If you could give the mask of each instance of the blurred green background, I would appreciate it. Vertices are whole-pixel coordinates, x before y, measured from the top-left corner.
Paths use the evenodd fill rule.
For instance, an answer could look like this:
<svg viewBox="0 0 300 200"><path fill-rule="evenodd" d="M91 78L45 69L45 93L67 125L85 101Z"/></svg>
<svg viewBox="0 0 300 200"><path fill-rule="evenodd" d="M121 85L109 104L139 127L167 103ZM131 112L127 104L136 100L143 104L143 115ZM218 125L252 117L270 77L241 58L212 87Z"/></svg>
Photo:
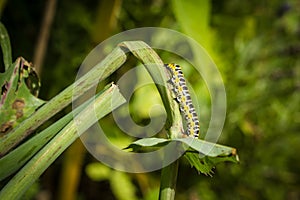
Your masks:
<svg viewBox="0 0 300 200"><path fill-rule="evenodd" d="M74 81L78 69L85 56L99 43L110 36L129 29L148 26L168 28L182 32L192 37L205 47L216 63L224 80L227 94L227 117L219 143L237 148L241 164L223 163L217 166L212 177L200 175L183 160L180 165L177 186L176 199L204 200L225 199L283 199L300 200L300 23L300 2L296 0L261 0L247 1L229 0L225 1L213 0L172 0L109 0L91 1L67 0L57 1L53 0L39 1L1 0L0 5L1 20L6 27L10 36L14 59L21 56L35 64L40 75L42 85L39 98L49 100ZM59 158L27 192L23 199L157 199L160 180L160 171L144 174L129 174L115 171L99 163L89 155L78 140ZM127 143L127 139L111 127L111 118L107 117L104 122L120 143ZM193 73L187 73L186 77L195 88L203 88L203 81L193 78ZM208 94L197 94L198 98L209 99ZM207 105L200 105L200 109L207 110ZM1 63L1 73L5 69Z"/></svg>

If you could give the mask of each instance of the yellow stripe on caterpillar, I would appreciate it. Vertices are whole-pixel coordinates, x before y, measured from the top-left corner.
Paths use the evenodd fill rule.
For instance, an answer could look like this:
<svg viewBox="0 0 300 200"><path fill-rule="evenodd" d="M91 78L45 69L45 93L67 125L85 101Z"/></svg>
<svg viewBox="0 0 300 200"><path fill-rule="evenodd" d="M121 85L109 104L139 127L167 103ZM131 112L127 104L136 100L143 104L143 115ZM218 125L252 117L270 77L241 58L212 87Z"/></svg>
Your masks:
<svg viewBox="0 0 300 200"><path fill-rule="evenodd" d="M170 64L165 64L165 66L171 74L171 78L168 82L172 84L173 88L172 90L175 96L177 101L178 101L180 110L186 121L187 125L187 127L186 134L195 138L198 138L199 134L199 122L197 114L193 105L192 102L188 88L186 85L186 81L185 81L183 73L180 66L176 64L172 63Z"/></svg>

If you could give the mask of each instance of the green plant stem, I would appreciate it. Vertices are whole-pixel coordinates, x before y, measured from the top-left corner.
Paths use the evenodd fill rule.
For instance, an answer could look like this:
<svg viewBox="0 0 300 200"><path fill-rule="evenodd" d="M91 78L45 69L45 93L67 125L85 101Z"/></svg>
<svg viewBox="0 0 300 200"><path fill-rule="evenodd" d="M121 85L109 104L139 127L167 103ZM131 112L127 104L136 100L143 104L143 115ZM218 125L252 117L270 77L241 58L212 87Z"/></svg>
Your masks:
<svg viewBox="0 0 300 200"><path fill-rule="evenodd" d="M0 199L18 199L30 186L50 165L54 160L88 128L95 123L97 119L93 117L96 112L98 120L126 101L119 91L116 85L113 85L101 95L95 99L95 103L94 101L81 112L66 126L42 149L11 179L5 187L1 190L0 195Z"/></svg>
<svg viewBox="0 0 300 200"><path fill-rule="evenodd" d="M176 161L167 166L162 169L161 176L161 181L159 197L160 200L173 200L175 197L176 186L178 170L179 162L179 160L176 160Z"/></svg>
<svg viewBox="0 0 300 200"><path fill-rule="evenodd" d="M90 89L100 81L104 79L117 69L124 63L126 59L126 55L120 47L116 47L103 61L99 63L91 70L72 85L68 87L63 91L53 98L46 104L34 113L31 117L27 119L9 133L1 138L0 143L0 157L4 155L14 147L26 137L34 130L47 120L65 107L70 104L72 100L76 100L79 96L83 94Z"/></svg>
<svg viewBox="0 0 300 200"><path fill-rule="evenodd" d="M182 120L178 105L172 97L170 90L167 84L168 76L166 71L164 70L163 63L157 54L147 45L143 42L139 41L132 42L124 42L119 45L129 49L132 54L140 60L144 65L156 84L156 85L161 96L168 116L167 119L167 128L169 132L169 136L172 138L176 138L181 133L182 125ZM178 169L178 161L175 162L166 167L162 169L161 180L160 195L160 199L174 199L175 195L175 191Z"/></svg>

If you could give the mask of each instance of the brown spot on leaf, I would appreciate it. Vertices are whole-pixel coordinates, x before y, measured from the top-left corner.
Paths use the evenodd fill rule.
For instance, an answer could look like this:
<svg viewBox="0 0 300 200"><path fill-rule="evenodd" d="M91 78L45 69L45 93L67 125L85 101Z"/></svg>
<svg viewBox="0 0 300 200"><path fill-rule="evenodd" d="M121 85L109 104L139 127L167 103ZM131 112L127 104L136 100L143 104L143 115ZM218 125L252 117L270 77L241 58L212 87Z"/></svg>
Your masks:
<svg viewBox="0 0 300 200"><path fill-rule="evenodd" d="M20 99L16 99L12 105L12 108L16 110L16 118L18 119L22 117L23 115L23 108L25 107L25 103L24 100Z"/></svg>
<svg viewBox="0 0 300 200"><path fill-rule="evenodd" d="M1 132L0 137L2 134L3 133L4 134L8 132L12 129L13 123L14 122L6 122L2 124L1 123L0 130L0 134Z"/></svg>

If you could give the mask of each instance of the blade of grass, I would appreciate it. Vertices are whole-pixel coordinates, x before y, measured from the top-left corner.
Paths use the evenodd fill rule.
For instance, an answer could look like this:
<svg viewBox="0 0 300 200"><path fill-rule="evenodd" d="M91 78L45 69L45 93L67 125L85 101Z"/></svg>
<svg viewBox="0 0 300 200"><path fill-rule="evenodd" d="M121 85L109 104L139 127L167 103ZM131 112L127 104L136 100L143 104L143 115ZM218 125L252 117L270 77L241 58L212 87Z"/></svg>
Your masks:
<svg viewBox="0 0 300 200"><path fill-rule="evenodd" d="M0 139L0 157L4 155L14 147L26 137L34 130L51 117L69 104L74 100L98 83L96 80L100 81L104 79L117 69L124 63L126 59L126 55L120 47L116 47L103 61L99 63L91 70L72 85L68 87L63 91L53 98L46 104L36 111L31 117L27 119L14 129L8 134L4 136ZM73 90L76 89L76 92L74 96Z"/></svg>
<svg viewBox="0 0 300 200"><path fill-rule="evenodd" d="M92 116L96 113L99 119L106 115L126 101L119 91L117 85L112 85L111 88L106 91L85 108L82 112L79 113L75 120L73 120L58 133L51 141L28 162L8 183L0 192L0 199L18 199L28 188L50 165L54 160L88 128L96 122ZM77 127L80 126L80 131L82 132L77 132Z"/></svg>

